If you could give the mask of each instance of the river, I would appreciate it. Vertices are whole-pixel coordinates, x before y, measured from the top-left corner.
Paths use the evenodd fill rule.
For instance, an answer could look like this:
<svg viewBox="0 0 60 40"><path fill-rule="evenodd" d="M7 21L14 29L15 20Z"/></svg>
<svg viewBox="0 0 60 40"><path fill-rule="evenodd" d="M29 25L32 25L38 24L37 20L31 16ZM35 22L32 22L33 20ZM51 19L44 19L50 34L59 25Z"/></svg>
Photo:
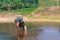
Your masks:
<svg viewBox="0 0 60 40"><path fill-rule="evenodd" d="M27 34L25 35L21 34L20 36L21 40L60 40L60 23L52 22L28 22L26 23L27 29ZM0 40L17 40L16 25L13 23L0 23Z"/></svg>

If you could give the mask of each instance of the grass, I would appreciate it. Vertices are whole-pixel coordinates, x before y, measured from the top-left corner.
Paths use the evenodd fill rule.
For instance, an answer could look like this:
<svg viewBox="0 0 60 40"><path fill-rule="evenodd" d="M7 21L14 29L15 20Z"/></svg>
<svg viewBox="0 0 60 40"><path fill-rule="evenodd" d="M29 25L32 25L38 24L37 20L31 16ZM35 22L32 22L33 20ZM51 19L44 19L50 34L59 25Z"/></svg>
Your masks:
<svg viewBox="0 0 60 40"><path fill-rule="evenodd" d="M24 8L20 10L19 11L23 14L28 14L34 11L36 8Z"/></svg>
<svg viewBox="0 0 60 40"><path fill-rule="evenodd" d="M0 14L3 12L15 12L13 13L17 12L18 13L19 11L19 14L26 15L34 11L35 9L36 11L36 7L32 8L24 8L16 10L8 10L10 11L4 10L0 10Z"/></svg>

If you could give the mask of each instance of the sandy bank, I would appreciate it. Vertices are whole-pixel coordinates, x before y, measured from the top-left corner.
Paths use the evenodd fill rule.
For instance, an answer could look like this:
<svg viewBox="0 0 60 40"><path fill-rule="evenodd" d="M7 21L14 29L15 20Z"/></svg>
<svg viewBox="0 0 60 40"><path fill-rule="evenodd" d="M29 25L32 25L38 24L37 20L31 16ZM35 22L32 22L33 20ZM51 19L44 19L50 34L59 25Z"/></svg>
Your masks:
<svg viewBox="0 0 60 40"><path fill-rule="evenodd" d="M24 19L25 22L36 21L47 21L45 22L49 21L56 22L60 22L60 20L55 20L43 19L38 19L40 20L36 19L32 20L27 18ZM14 21L16 17L10 18L4 18L0 17L0 23L10 22L14 22Z"/></svg>

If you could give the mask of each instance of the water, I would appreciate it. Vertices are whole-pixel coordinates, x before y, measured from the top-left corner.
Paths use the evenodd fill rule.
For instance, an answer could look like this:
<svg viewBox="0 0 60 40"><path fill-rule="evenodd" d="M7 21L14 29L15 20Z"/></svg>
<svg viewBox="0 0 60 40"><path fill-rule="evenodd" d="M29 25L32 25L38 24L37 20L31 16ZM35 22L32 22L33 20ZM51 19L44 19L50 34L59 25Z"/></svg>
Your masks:
<svg viewBox="0 0 60 40"><path fill-rule="evenodd" d="M10 37L9 37L7 33L3 32L0 32L0 40L9 40Z"/></svg>
<svg viewBox="0 0 60 40"><path fill-rule="evenodd" d="M44 27L42 30L43 30L41 35L40 32L37 37L38 40L60 40L60 36L57 28L53 27L55 28L49 28L51 27L47 28Z"/></svg>
<svg viewBox="0 0 60 40"><path fill-rule="evenodd" d="M0 35L0 40L9 40L9 36Z"/></svg>
<svg viewBox="0 0 60 40"><path fill-rule="evenodd" d="M40 23L37 22L37 23L32 22L32 23L29 23L30 22L26 23L28 30L26 35L21 34L20 37L21 40L60 40L60 23L56 23L54 22L53 24L52 22L48 22L46 23L46 22L43 22L43 23L40 22ZM15 24L8 24L8 26L6 27L6 24L4 24L5 25L5 30L4 27L2 25L0 25L1 26L0 28L0 40L17 40L17 36L16 35L17 33L16 33L16 27ZM9 26L9 27L8 27ZM7 28L8 28L8 29ZM10 29L10 30L9 30Z"/></svg>
<svg viewBox="0 0 60 40"><path fill-rule="evenodd" d="M44 26L38 28L30 30L33 31L32 33L31 31L29 35L28 33L29 36L27 40L60 40L60 29L58 27L54 27L49 25L49 28L46 24L46 26ZM36 32L34 32L34 31L35 31Z"/></svg>

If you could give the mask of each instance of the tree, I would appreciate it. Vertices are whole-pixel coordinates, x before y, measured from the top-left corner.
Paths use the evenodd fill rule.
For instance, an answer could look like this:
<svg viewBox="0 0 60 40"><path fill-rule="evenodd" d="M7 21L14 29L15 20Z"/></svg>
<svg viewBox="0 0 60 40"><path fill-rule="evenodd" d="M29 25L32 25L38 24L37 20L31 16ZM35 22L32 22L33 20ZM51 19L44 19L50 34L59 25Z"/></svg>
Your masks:
<svg viewBox="0 0 60 40"><path fill-rule="evenodd" d="M2 8L9 10L10 10L11 3L10 0L3 0Z"/></svg>
<svg viewBox="0 0 60 40"><path fill-rule="evenodd" d="M0 8L7 9L7 10L14 9L12 8L19 10L17 9L25 8L36 7L38 4L38 0L0 0Z"/></svg>

